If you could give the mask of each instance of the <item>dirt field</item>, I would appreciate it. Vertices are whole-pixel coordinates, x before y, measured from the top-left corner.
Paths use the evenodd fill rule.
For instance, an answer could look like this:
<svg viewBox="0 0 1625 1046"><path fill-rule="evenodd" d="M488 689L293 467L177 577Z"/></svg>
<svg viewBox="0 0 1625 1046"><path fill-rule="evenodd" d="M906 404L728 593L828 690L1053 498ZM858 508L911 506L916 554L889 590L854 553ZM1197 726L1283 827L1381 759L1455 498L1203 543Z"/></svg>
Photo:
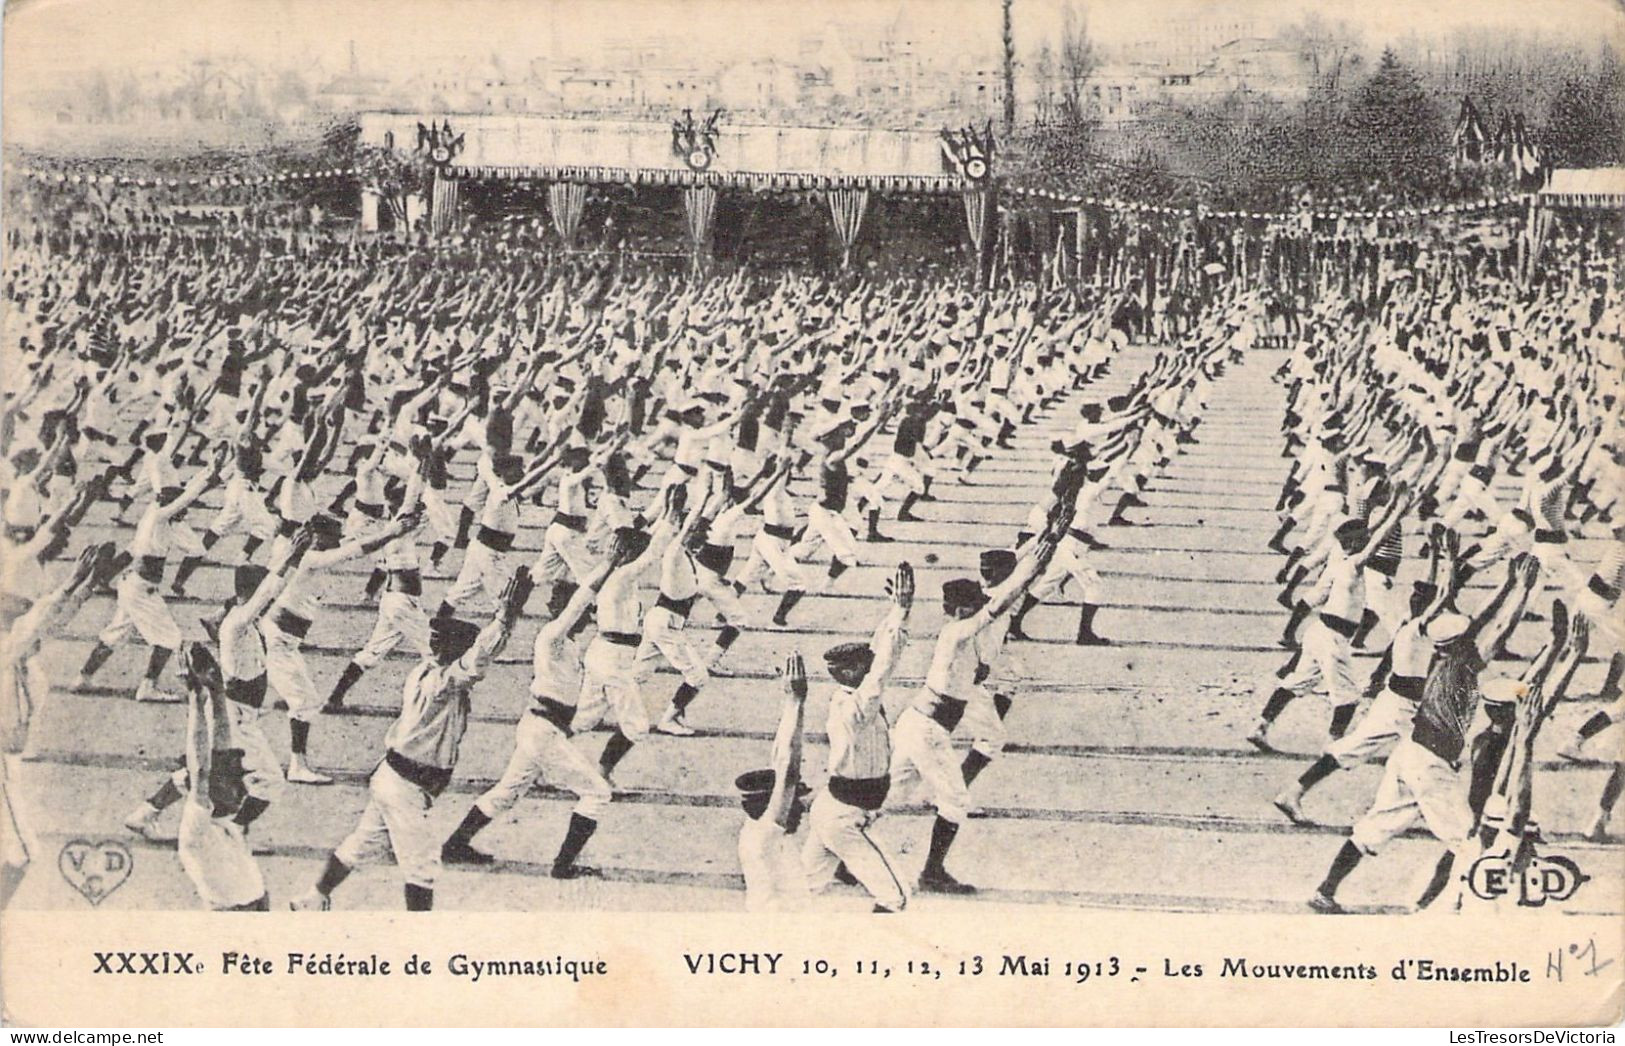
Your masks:
<svg viewBox="0 0 1625 1046"><path fill-rule="evenodd" d="M1321 826L1292 827L1267 802L1324 744L1329 707L1317 699L1295 702L1272 735L1291 756L1259 755L1242 741L1284 655L1276 642L1287 615L1275 602L1278 559L1265 548L1288 462L1280 456L1281 389L1268 380L1281 356L1256 351L1221 379L1198 439L1154 483L1131 527L1102 527L1108 503L1089 522L1110 548L1094 555L1107 595L1096 625L1112 647L1074 647L1075 604L1040 607L1026 623L1036 642L1011 644L1030 674L1007 721L1010 745L972 789L986 813L963 830L949 867L982 890L972 899L919 898L916 905L1029 904L1192 911L1300 911L1351 822L1365 810L1381 771L1375 763L1338 776L1314 792L1305 807ZM744 902L735 846L742 817L731 784L737 773L765 764L780 697L771 671L794 646L818 669L824 648L866 636L884 611L883 582L899 559L918 569L921 593L912 640L886 704L896 711L911 698L941 619L936 597L944 579L973 573L979 550L1007 544L1046 484L1047 445L1076 419L1076 396L1028 428L962 485L946 477L919 511L928 522L883 524L896 543L861 545L864 560L827 595L807 597L784 632L765 625L777 597L755 591L744 598L754 621L689 714L698 738L652 737L621 764L615 800L582 860L603 870L603 878L559 884L545 875L573 797L542 787L479 837L502 860L488 871L446 870L436 893L441 909L740 909ZM120 838L133 848L134 873L102 906L188 910L198 903L171 850L123 834L121 820L175 763L185 719L183 706L139 704L130 699L146 650L122 648L86 692L62 690L112 611L111 599L95 598L47 650L57 691L35 721L20 790L42 846L14 904L37 909L85 905L54 866L66 841ZM351 691L348 711L315 724L312 761L338 778L332 787L292 786L252 830L276 907L309 886L328 850L352 828L412 660L399 652ZM1593 656L1541 738L1535 808L1550 849L1574 858L1592 879L1566 905L1572 911L1625 911L1625 848L1580 839L1605 779L1605 768L1557 761L1554 750L1593 709L1604 666ZM526 617L492 675L478 687L457 776L433 814L448 832L505 764L526 695L535 617ZM353 564L335 579L307 652L318 686L325 691L370 630L375 612L362 598L368 566ZM1358 869L1340 896L1362 910L1395 910L1410 900L1438 850L1433 839L1416 834ZM907 804L889 809L876 832L911 876L923 861L930 811ZM339 908L398 908L399 880L390 868L360 872L334 895ZM228 594L229 570L209 564L192 578L191 597L171 605L188 632ZM831 682L818 671L809 703L806 771L816 786L825 774L823 724ZM516 565L533 557L549 512L526 507ZM129 539L106 505L92 511L86 537ZM1105 385L1119 389L1151 358L1143 346L1124 356ZM678 681L663 670L646 690L656 717ZM837 889L812 903L859 911L868 904L856 891ZM428 578L430 607L458 565L456 551ZM1525 622L1511 646L1532 654L1546 624ZM1575 546L1580 558L1595 560L1607 535L1600 527ZM267 732L285 752L286 730L281 712L269 714ZM217 491L187 517L201 531ZM708 642L711 617L702 604L693 627ZM595 755L605 734L586 734L575 741ZM455 495L473 471L465 453ZM161 824L172 834L178 807ZM1360 655L1361 678L1375 658Z"/></svg>

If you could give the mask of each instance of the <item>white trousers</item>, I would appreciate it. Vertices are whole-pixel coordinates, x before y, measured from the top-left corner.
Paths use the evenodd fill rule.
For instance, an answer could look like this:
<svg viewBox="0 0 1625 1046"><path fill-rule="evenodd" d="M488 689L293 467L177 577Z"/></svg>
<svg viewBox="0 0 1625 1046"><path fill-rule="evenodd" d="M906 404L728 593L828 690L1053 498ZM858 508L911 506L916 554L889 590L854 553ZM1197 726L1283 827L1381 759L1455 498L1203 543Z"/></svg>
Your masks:
<svg viewBox="0 0 1625 1046"><path fill-rule="evenodd" d="M335 850L335 857L350 868L381 862L392 854L407 884L432 888L439 870L442 841L429 820L434 799L421 788L404 779L386 763L380 763L369 780L367 804L356 826Z"/></svg>
<svg viewBox="0 0 1625 1046"><path fill-rule="evenodd" d="M499 780L475 801L475 805L493 819L508 811L539 779L573 790L579 798L574 813L596 820L612 798L611 788L593 761L583 754L555 724L528 711L521 714L516 730L515 748Z"/></svg>

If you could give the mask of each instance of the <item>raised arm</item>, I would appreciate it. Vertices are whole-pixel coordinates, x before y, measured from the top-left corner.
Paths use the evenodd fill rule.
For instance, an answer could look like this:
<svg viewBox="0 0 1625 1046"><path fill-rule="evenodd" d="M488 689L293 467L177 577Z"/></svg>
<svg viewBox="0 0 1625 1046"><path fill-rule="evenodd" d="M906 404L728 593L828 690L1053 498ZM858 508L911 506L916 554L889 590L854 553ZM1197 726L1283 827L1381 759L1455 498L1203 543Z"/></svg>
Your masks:
<svg viewBox="0 0 1625 1046"><path fill-rule="evenodd" d="M182 650L181 661L188 691L188 708L186 761L190 782L189 800L207 812L214 811L210 786L213 751L229 747L229 722L224 705L223 687L218 664L204 645L189 642Z"/></svg>
<svg viewBox="0 0 1625 1046"><path fill-rule="evenodd" d="M1486 661L1492 660L1500 651L1519 621L1530 594L1539 576L1540 565L1533 555L1525 553L1515 558L1509 565L1507 576L1500 589L1473 619L1467 631L1476 644L1481 658Z"/></svg>
<svg viewBox="0 0 1625 1046"><path fill-rule="evenodd" d="M805 706L808 689L804 664L800 653L791 653L782 672L785 696L772 748L772 768L774 772L774 786L765 815L783 830L789 831L792 823L792 814L799 786Z"/></svg>
<svg viewBox="0 0 1625 1046"><path fill-rule="evenodd" d="M311 551L305 558L311 566L329 566L378 551L397 538L421 525L424 519L421 510L401 513L385 530L367 539L353 539L329 549Z"/></svg>
<svg viewBox="0 0 1625 1046"><path fill-rule="evenodd" d="M308 527L302 527L295 534L287 550L270 568L269 572L254 592L242 605L246 620L252 621L262 615L283 589L311 548L313 534Z"/></svg>
<svg viewBox="0 0 1625 1046"><path fill-rule="evenodd" d="M472 645L457 662L457 668L468 680L482 677L489 665L506 645L516 621L533 588L528 569L521 567L509 581L502 592L494 617L480 632Z"/></svg>
<svg viewBox="0 0 1625 1046"><path fill-rule="evenodd" d="M221 448L211 465L198 471L176 499L168 505L156 508L160 517L167 520L173 518L194 503L210 486L218 474L225 460L226 448Z"/></svg>
<svg viewBox="0 0 1625 1046"><path fill-rule="evenodd" d="M1023 550L1011 576L989 593L989 603L970 620L974 623L974 631L980 631L1007 612L1049 565L1058 548L1061 536L1072 524L1078 495L1085 472L1085 462L1075 457L1068 462L1056 480L1055 504L1051 507L1045 528L1032 543Z"/></svg>
<svg viewBox="0 0 1625 1046"><path fill-rule="evenodd" d="M906 561L899 564L893 577L888 579L885 590L893 603L871 637L871 648L875 657L863 687L878 700L889 682L907 638L906 629L913 605L916 581L912 565Z"/></svg>

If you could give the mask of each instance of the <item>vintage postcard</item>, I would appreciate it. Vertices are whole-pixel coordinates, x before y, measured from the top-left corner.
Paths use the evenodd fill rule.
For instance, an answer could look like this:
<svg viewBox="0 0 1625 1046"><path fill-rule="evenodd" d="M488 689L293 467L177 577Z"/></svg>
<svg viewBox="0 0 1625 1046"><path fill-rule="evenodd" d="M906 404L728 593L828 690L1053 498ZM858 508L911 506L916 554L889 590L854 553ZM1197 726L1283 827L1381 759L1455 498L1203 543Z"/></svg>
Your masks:
<svg viewBox="0 0 1625 1046"><path fill-rule="evenodd" d="M1604 0L1338 3L1304 0L12 0L4 17L0 537L0 1011L13 1026L660 1025L1611 1025L1625 1013L1625 848L1616 809L1625 780L1625 435L1625 10Z"/></svg>

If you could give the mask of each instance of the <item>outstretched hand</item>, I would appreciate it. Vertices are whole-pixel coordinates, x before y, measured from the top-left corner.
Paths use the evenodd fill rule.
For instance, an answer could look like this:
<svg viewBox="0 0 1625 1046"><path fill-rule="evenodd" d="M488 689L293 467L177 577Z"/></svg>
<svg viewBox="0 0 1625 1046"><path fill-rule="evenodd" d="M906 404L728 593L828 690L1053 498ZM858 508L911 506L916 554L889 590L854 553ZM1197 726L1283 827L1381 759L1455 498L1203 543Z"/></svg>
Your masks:
<svg viewBox="0 0 1625 1046"><path fill-rule="evenodd" d="M68 588L75 589L91 578L95 570L101 551L102 546L93 544L82 550L75 563L74 569Z"/></svg>
<svg viewBox="0 0 1625 1046"><path fill-rule="evenodd" d="M503 620L510 623L516 619L522 611L534 589L534 584L528 567L521 566L507 582L501 595L501 604L503 611Z"/></svg>
<svg viewBox="0 0 1625 1046"><path fill-rule="evenodd" d="M1577 634L1582 619L1578 615L1572 619L1567 604L1561 599L1555 599L1552 604L1550 612L1551 636L1551 644L1554 651L1560 649L1569 641L1571 634Z"/></svg>
<svg viewBox="0 0 1625 1046"><path fill-rule="evenodd" d="M1591 621L1583 614L1575 614L1570 622L1569 640L1573 656L1583 659L1589 647L1591 628Z"/></svg>
<svg viewBox="0 0 1625 1046"><path fill-rule="evenodd" d="M291 559L296 560L311 549L315 543L316 535L314 528L307 522L296 530L291 539L289 555Z"/></svg>
<svg viewBox="0 0 1625 1046"><path fill-rule="evenodd" d="M803 659L799 652L792 652L787 658L781 672L786 693L798 699L805 699L808 690L805 666Z"/></svg>
<svg viewBox="0 0 1625 1046"><path fill-rule="evenodd" d="M893 577L888 579L885 588L888 596L907 613L911 608L914 600L916 584L914 572L910 563L904 561L899 564Z"/></svg>

